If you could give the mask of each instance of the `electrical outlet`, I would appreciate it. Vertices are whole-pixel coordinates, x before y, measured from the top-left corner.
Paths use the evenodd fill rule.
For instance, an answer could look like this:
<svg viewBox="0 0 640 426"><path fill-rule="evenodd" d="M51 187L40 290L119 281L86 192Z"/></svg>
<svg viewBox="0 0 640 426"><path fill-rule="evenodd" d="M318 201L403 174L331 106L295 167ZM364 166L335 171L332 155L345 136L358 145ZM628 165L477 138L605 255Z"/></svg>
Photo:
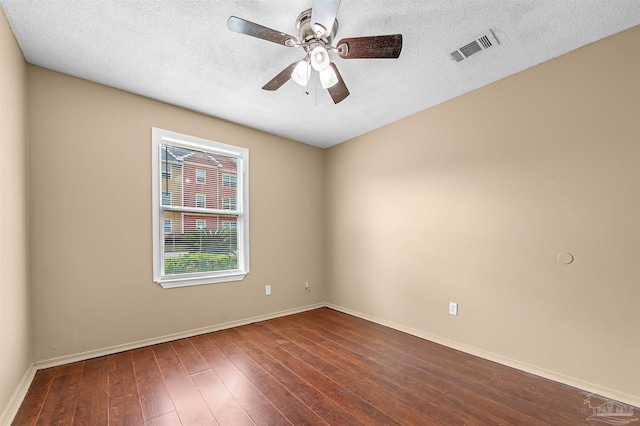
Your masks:
<svg viewBox="0 0 640 426"><path fill-rule="evenodd" d="M308 279L304 284L305 284L305 288L307 292L310 292L310 287Z"/></svg>
<svg viewBox="0 0 640 426"><path fill-rule="evenodd" d="M267 295L271 295L271 285L266 285L265 288L265 294Z"/></svg>
<svg viewBox="0 0 640 426"><path fill-rule="evenodd" d="M449 307L449 314L458 316L458 304L454 302L450 302Z"/></svg>

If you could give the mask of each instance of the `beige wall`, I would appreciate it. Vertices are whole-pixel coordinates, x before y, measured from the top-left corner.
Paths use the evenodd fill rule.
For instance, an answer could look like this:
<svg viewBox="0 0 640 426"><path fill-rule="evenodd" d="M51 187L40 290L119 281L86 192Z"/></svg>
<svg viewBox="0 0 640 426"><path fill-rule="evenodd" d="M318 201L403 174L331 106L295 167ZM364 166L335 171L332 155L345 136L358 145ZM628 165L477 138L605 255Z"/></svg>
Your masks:
<svg viewBox="0 0 640 426"><path fill-rule="evenodd" d="M310 305L324 301L323 280L323 150L312 147L34 66L28 66L29 108L31 227L30 241L33 314L34 360L39 361L108 348ZM250 152L250 200L251 272L243 281L164 290L152 281L151 176L151 127L157 127L248 148ZM308 294L304 288L304 280L310 280L312 291ZM264 290L266 284L272 285L272 295L267 297Z"/></svg>
<svg viewBox="0 0 640 426"><path fill-rule="evenodd" d="M640 404L640 27L636 27L328 150L325 162L327 295L328 303L518 366ZM576 261L566 266L555 259L561 252L572 252ZM459 317L448 315L449 301L459 302Z"/></svg>
<svg viewBox="0 0 640 426"><path fill-rule="evenodd" d="M28 274L27 269L27 194L26 189L27 133L26 98L26 65L21 52L1 9L0 12L0 425L9 420L3 417L13 415L5 411L12 398L31 366L31 341Z"/></svg>

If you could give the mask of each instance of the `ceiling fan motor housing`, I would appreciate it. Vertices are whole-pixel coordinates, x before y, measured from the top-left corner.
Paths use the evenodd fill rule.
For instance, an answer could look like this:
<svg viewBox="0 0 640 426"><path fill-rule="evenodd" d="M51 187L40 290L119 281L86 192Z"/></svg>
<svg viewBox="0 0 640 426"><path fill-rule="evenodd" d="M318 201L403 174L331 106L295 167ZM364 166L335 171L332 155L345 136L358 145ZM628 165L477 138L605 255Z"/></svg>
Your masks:
<svg viewBox="0 0 640 426"><path fill-rule="evenodd" d="M316 46L321 46L325 48L330 47L333 40L338 30L338 23L335 19L331 32L325 37L319 37L314 30L311 23L311 19L312 9L307 9L300 14L296 20L296 27L298 31L299 39L302 46L309 55Z"/></svg>

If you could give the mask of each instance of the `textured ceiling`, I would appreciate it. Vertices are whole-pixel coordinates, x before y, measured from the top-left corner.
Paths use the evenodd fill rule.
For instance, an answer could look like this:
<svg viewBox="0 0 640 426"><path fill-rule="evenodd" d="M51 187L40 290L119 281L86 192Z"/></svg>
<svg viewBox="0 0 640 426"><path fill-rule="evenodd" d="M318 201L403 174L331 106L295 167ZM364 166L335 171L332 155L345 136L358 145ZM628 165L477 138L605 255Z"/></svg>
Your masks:
<svg viewBox="0 0 640 426"><path fill-rule="evenodd" d="M312 6L312 0L236 1L204 0L0 0L0 4L29 63L65 73L320 147L329 147L457 96L493 82L640 23L640 0L343 0L337 15L339 30L336 38L403 33L403 49L399 59L349 60L333 58L352 95L335 106L328 93L310 82L309 93L291 80L274 93L260 88L289 64L305 56L300 48L290 48L227 30L228 17L234 15L289 34L296 35L295 20L299 13ZM500 45L459 63L449 60L449 53L488 29L493 31Z"/></svg>

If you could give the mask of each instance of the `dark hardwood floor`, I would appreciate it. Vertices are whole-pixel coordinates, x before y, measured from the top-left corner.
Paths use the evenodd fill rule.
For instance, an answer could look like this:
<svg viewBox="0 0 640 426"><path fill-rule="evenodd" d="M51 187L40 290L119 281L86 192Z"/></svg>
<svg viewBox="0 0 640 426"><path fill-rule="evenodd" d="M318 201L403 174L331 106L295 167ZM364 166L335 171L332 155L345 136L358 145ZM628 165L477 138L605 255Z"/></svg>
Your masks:
<svg viewBox="0 0 640 426"><path fill-rule="evenodd" d="M38 371L13 423L17 425L255 425L574 425L607 424L590 418L594 413L591 407L608 400L594 396L585 404L588 395L582 391L491 362L348 315L324 308L282 318Z"/></svg>

